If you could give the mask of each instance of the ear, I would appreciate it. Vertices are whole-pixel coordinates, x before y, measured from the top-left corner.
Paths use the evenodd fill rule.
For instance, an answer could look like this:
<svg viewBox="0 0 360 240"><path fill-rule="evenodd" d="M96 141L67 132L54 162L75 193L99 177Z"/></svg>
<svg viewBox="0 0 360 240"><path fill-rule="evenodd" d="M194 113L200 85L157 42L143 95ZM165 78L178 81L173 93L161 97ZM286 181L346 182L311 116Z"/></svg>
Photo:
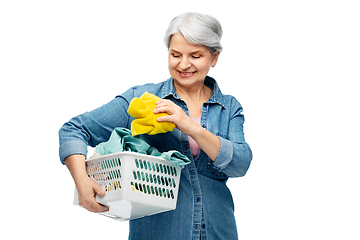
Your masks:
<svg viewBox="0 0 360 240"><path fill-rule="evenodd" d="M211 66L214 67L215 67L219 57L220 53L218 50L212 57L212 59Z"/></svg>

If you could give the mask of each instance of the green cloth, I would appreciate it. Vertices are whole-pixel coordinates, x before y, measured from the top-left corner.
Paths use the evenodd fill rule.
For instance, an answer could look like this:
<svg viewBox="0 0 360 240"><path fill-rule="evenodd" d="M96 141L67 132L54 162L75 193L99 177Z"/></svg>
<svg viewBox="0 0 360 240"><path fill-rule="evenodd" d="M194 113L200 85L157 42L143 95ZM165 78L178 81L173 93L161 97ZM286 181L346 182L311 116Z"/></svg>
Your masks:
<svg viewBox="0 0 360 240"><path fill-rule="evenodd" d="M191 162L187 157L179 152L174 150L162 153L159 152L156 148L152 147L147 143L139 136L135 136L133 137L130 130L125 128L115 128L110 137L108 141L101 143L96 146L95 152L99 154L100 156L114 153L126 151L135 152L148 155L157 156L163 158L172 162L176 166L182 168Z"/></svg>

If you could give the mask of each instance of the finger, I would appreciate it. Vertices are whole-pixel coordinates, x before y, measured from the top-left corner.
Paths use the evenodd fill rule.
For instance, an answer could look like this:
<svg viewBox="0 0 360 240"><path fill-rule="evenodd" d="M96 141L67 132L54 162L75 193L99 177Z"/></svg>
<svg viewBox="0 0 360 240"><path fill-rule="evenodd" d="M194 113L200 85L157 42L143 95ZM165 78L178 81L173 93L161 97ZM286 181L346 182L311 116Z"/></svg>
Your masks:
<svg viewBox="0 0 360 240"><path fill-rule="evenodd" d="M81 206L88 210L88 211L96 213L97 212L104 212L109 211L109 209L108 207L98 203L95 198L96 197L92 197L92 198L85 202L86 203L81 204Z"/></svg>
<svg viewBox="0 0 360 240"><path fill-rule="evenodd" d="M96 204L93 203L93 201L97 202L94 200L96 199L92 200L82 201L84 202L80 203L80 207L81 206L91 212L96 212Z"/></svg>
<svg viewBox="0 0 360 240"><path fill-rule="evenodd" d="M168 107L164 106L160 106L162 107L158 107L153 110L154 115L155 114L164 113L171 114L171 111Z"/></svg>
<svg viewBox="0 0 360 240"><path fill-rule="evenodd" d="M94 188L94 192L98 195L103 196L106 194L105 190L101 188L98 184L95 184Z"/></svg>
<svg viewBox="0 0 360 240"><path fill-rule="evenodd" d="M155 103L156 105L160 104L165 100L161 99L159 100Z"/></svg>
<svg viewBox="0 0 360 240"><path fill-rule="evenodd" d="M172 122L171 117L170 115L166 116L163 116L156 119L158 122Z"/></svg>
<svg viewBox="0 0 360 240"><path fill-rule="evenodd" d="M161 99L157 101L156 104L167 103L173 103L173 102L167 99Z"/></svg>
<svg viewBox="0 0 360 240"><path fill-rule="evenodd" d="M100 204L95 201L91 206L95 213L96 212L105 212L109 211L109 208L106 206Z"/></svg>
<svg viewBox="0 0 360 240"><path fill-rule="evenodd" d="M104 212L109 211L109 208L103 205L101 205L97 202L95 196L97 195L95 194L102 196L106 193L94 180L91 185L92 189L92 194L88 195L80 200L79 198L80 205L86 209L91 212Z"/></svg>
<svg viewBox="0 0 360 240"><path fill-rule="evenodd" d="M164 104L160 104L158 105L157 105L153 111L154 114L163 113L171 114L174 113L175 110L173 106L172 105Z"/></svg>
<svg viewBox="0 0 360 240"><path fill-rule="evenodd" d="M170 106L170 104L164 101L159 101L156 103L156 107L154 108L159 107L166 106Z"/></svg>
<svg viewBox="0 0 360 240"><path fill-rule="evenodd" d="M109 209L108 207L98 203L94 197L91 205L95 212L104 212L109 211ZM96 183L94 187L94 193L100 196L104 196L106 193L107 192L103 189Z"/></svg>
<svg viewBox="0 0 360 240"><path fill-rule="evenodd" d="M156 107L159 107L166 106L170 107L175 105L172 101L168 100L164 99L166 100L162 99L164 100L160 100L156 102Z"/></svg>

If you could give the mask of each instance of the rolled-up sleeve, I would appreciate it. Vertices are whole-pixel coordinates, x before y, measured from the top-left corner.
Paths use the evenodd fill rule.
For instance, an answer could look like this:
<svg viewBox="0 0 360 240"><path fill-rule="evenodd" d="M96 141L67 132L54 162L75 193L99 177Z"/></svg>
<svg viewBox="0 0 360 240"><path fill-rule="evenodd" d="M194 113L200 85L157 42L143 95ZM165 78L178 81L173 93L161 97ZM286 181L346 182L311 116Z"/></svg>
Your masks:
<svg viewBox="0 0 360 240"><path fill-rule="evenodd" d="M222 136L218 136L220 140L221 144L220 150L218 155L214 162L209 162L208 166L213 172L222 173L229 177L241 177L245 175L250 166L252 159L252 152L249 145L245 142L243 130L244 118L241 105L236 100L231 107L234 112L231 117L228 123L228 129L226 138Z"/></svg>
<svg viewBox="0 0 360 240"><path fill-rule="evenodd" d="M221 137L219 137L221 145L219 153L214 164L214 165L220 169L225 169L231 161L233 158L233 146L231 142Z"/></svg>
<svg viewBox="0 0 360 240"><path fill-rule="evenodd" d="M218 171L222 172L229 177L241 177L245 175L250 166L252 158L252 151L247 143L237 144L223 138L219 136L221 143L221 148L219 153L216 159L212 164L214 168Z"/></svg>
<svg viewBox="0 0 360 240"><path fill-rule="evenodd" d="M71 155L76 154L81 154L85 156L87 155L87 146L84 142L77 140L71 140L64 143L60 146L59 151L60 160L62 164L66 164L64 162L65 158Z"/></svg>
<svg viewBox="0 0 360 240"><path fill-rule="evenodd" d="M117 127L122 127L129 128L129 119L130 117L127 112L129 101L132 97L133 93L130 88L129 90L120 96L117 97L108 103L90 112L85 113L73 118L62 126L59 131L59 144L60 142L59 154L61 163L63 164L66 157L75 154L87 155L87 146L95 147L98 144L102 142L107 141L110 136L112 131Z"/></svg>

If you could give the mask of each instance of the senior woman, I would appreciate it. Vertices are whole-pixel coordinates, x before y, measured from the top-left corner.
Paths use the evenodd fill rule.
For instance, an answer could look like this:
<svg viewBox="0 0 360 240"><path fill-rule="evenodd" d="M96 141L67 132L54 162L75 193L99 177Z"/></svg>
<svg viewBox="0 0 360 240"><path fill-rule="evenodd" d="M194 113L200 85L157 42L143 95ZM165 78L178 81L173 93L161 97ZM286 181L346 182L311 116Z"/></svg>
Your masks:
<svg viewBox="0 0 360 240"><path fill-rule="evenodd" d="M79 193L80 205L92 212L106 212L108 208L97 203L94 194L105 195L104 191L97 183L87 176L84 162L87 151L87 145L94 146L102 142L107 141L112 131L117 127L129 128L133 118L127 112L130 101L147 91L162 98L157 103L154 113L166 113L169 115L158 118L158 122L173 122L176 126L175 131L154 135L141 135L145 141L162 152L176 150L187 156L192 162L183 168L179 187L177 208L174 210L130 221L129 239L185 239L223 239L230 240L238 238L234 212L234 203L226 182L229 177L240 177L245 175L252 159L252 153L248 144L244 141L242 106L233 96L222 94L216 81L207 75L211 67L215 67L222 49L220 42L222 31L220 23L211 16L193 13L185 13L172 19L165 36L165 42L169 52L168 59L168 66L171 78L163 82L133 87L98 109L79 115L63 125L59 132L60 144L60 156L62 163L66 165L71 173Z"/></svg>

